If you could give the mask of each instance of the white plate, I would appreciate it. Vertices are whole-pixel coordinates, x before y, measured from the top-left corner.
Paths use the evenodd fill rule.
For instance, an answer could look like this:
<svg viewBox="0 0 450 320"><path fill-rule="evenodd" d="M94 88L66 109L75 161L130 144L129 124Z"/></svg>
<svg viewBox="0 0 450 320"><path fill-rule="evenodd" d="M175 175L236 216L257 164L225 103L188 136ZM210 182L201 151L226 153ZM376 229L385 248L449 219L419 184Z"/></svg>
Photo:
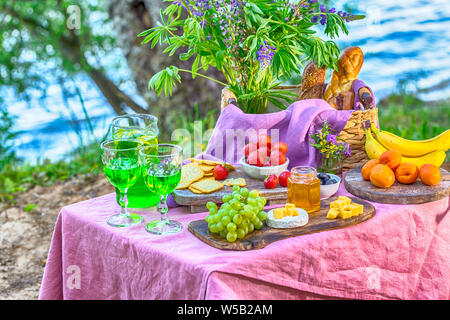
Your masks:
<svg viewBox="0 0 450 320"><path fill-rule="evenodd" d="M281 219L275 219L273 215L273 213L274 209L270 210L267 217L266 221L267 225L273 228L294 228L303 226L307 224L309 220L309 216L305 210L300 208L296 208L299 214L298 216L288 216Z"/></svg>

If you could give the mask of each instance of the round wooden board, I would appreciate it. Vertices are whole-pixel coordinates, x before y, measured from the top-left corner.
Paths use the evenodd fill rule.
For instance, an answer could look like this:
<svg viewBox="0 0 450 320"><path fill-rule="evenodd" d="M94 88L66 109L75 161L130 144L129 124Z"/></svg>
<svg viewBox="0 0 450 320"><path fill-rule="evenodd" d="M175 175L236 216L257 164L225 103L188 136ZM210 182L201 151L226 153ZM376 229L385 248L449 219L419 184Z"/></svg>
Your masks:
<svg viewBox="0 0 450 320"><path fill-rule="evenodd" d="M449 172L441 168L441 180L439 184L434 186L428 186L422 183L419 178L414 184L407 185L396 182L389 188L379 188L375 186L369 181L364 180L361 175L361 166L347 172L344 179L344 184L348 192L358 197L374 202L390 204L420 204L439 200L450 196L450 176Z"/></svg>

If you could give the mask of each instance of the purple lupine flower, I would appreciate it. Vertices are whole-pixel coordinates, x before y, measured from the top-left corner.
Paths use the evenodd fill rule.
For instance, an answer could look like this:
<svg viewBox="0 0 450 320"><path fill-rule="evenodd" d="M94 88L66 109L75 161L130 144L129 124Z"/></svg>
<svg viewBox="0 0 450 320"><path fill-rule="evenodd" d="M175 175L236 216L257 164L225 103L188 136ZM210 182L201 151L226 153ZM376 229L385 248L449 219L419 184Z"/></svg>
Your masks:
<svg viewBox="0 0 450 320"><path fill-rule="evenodd" d="M347 156L351 156L352 151L350 146L347 142L345 145L345 149L344 154Z"/></svg>
<svg viewBox="0 0 450 320"><path fill-rule="evenodd" d="M264 69L268 67L271 63L274 55L276 51L276 47L270 46L268 44L266 40L264 44L265 45L260 45L260 47L257 53L257 58L260 63L261 70L262 69Z"/></svg>
<svg viewBox="0 0 450 320"><path fill-rule="evenodd" d="M330 134L328 134L326 138L327 143L328 142L332 142L330 143L335 144L337 143L337 139L336 135Z"/></svg>

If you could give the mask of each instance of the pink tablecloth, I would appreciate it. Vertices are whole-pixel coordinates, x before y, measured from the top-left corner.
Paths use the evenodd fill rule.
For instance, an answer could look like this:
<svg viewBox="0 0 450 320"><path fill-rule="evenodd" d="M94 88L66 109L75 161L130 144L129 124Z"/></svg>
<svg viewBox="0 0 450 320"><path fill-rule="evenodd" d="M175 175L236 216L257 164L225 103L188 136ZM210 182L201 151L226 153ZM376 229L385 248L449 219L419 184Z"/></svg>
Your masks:
<svg viewBox="0 0 450 320"><path fill-rule="evenodd" d="M144 230L144 224L122 229L110 227L104 222L108 216L120 210L111 194L62 208L56 224L40 293L40 299L301 299L342 298L365 299L450 299L450 219L448 198L428 204L406 206L374 204L378 213L372 219L351 227L280 240L262 249L242 252L218 250L198 240L187 229L189 222L204 218L207 213L189 214L185 208L173 208L168 215L183 223L184 228L181 233L169 236L154 236ZM157 213L143 213L145 223L159 217ZM342 184L339 194L347 194Z"/></svg>

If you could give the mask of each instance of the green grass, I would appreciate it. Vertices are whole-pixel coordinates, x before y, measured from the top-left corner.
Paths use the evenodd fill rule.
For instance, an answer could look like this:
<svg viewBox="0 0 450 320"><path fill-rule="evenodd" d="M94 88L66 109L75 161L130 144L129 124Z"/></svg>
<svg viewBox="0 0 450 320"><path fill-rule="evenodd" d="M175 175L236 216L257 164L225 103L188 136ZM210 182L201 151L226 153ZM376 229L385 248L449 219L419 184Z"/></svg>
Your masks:
<svg viewBox="0 0 450 320"><path fill-rule="evenodd" d="M404 96L393 95L378 104L380 125L381 129L388 131L408 139L419 140L429 139L441 133L450 128L450 100L437 103L426 103L408 95Z"/></svg>
<svg viewBox="0 0 450 320"><path fill-rule="evenodd" d="M52 162L48 160L41 161L34 165L28 163L24 164L19 161L11 161L3 166L0 170L0 202L4 202L14 204L14 194L17 192L25 191L37 185L44 186L49 186L58 181L63 181L70 177L80 174L93 173L98 173L102 172L102 168L98 143L94 142L85 147L78 148L71 153L63 160Z"/></svg>
<svg viewBox="0 0 450 320"><path fill-rule="evenodd" d="M414 95L406 94L400 95L394 94L380 102L377 106L379 110L379 121L381 129L390 132L407 139L416 140L425 140L436 136L450 128L450 100L435 102L431 102L427 103L418 99ZM450 151L447 151L446 163L450 161Z"/></svg>

